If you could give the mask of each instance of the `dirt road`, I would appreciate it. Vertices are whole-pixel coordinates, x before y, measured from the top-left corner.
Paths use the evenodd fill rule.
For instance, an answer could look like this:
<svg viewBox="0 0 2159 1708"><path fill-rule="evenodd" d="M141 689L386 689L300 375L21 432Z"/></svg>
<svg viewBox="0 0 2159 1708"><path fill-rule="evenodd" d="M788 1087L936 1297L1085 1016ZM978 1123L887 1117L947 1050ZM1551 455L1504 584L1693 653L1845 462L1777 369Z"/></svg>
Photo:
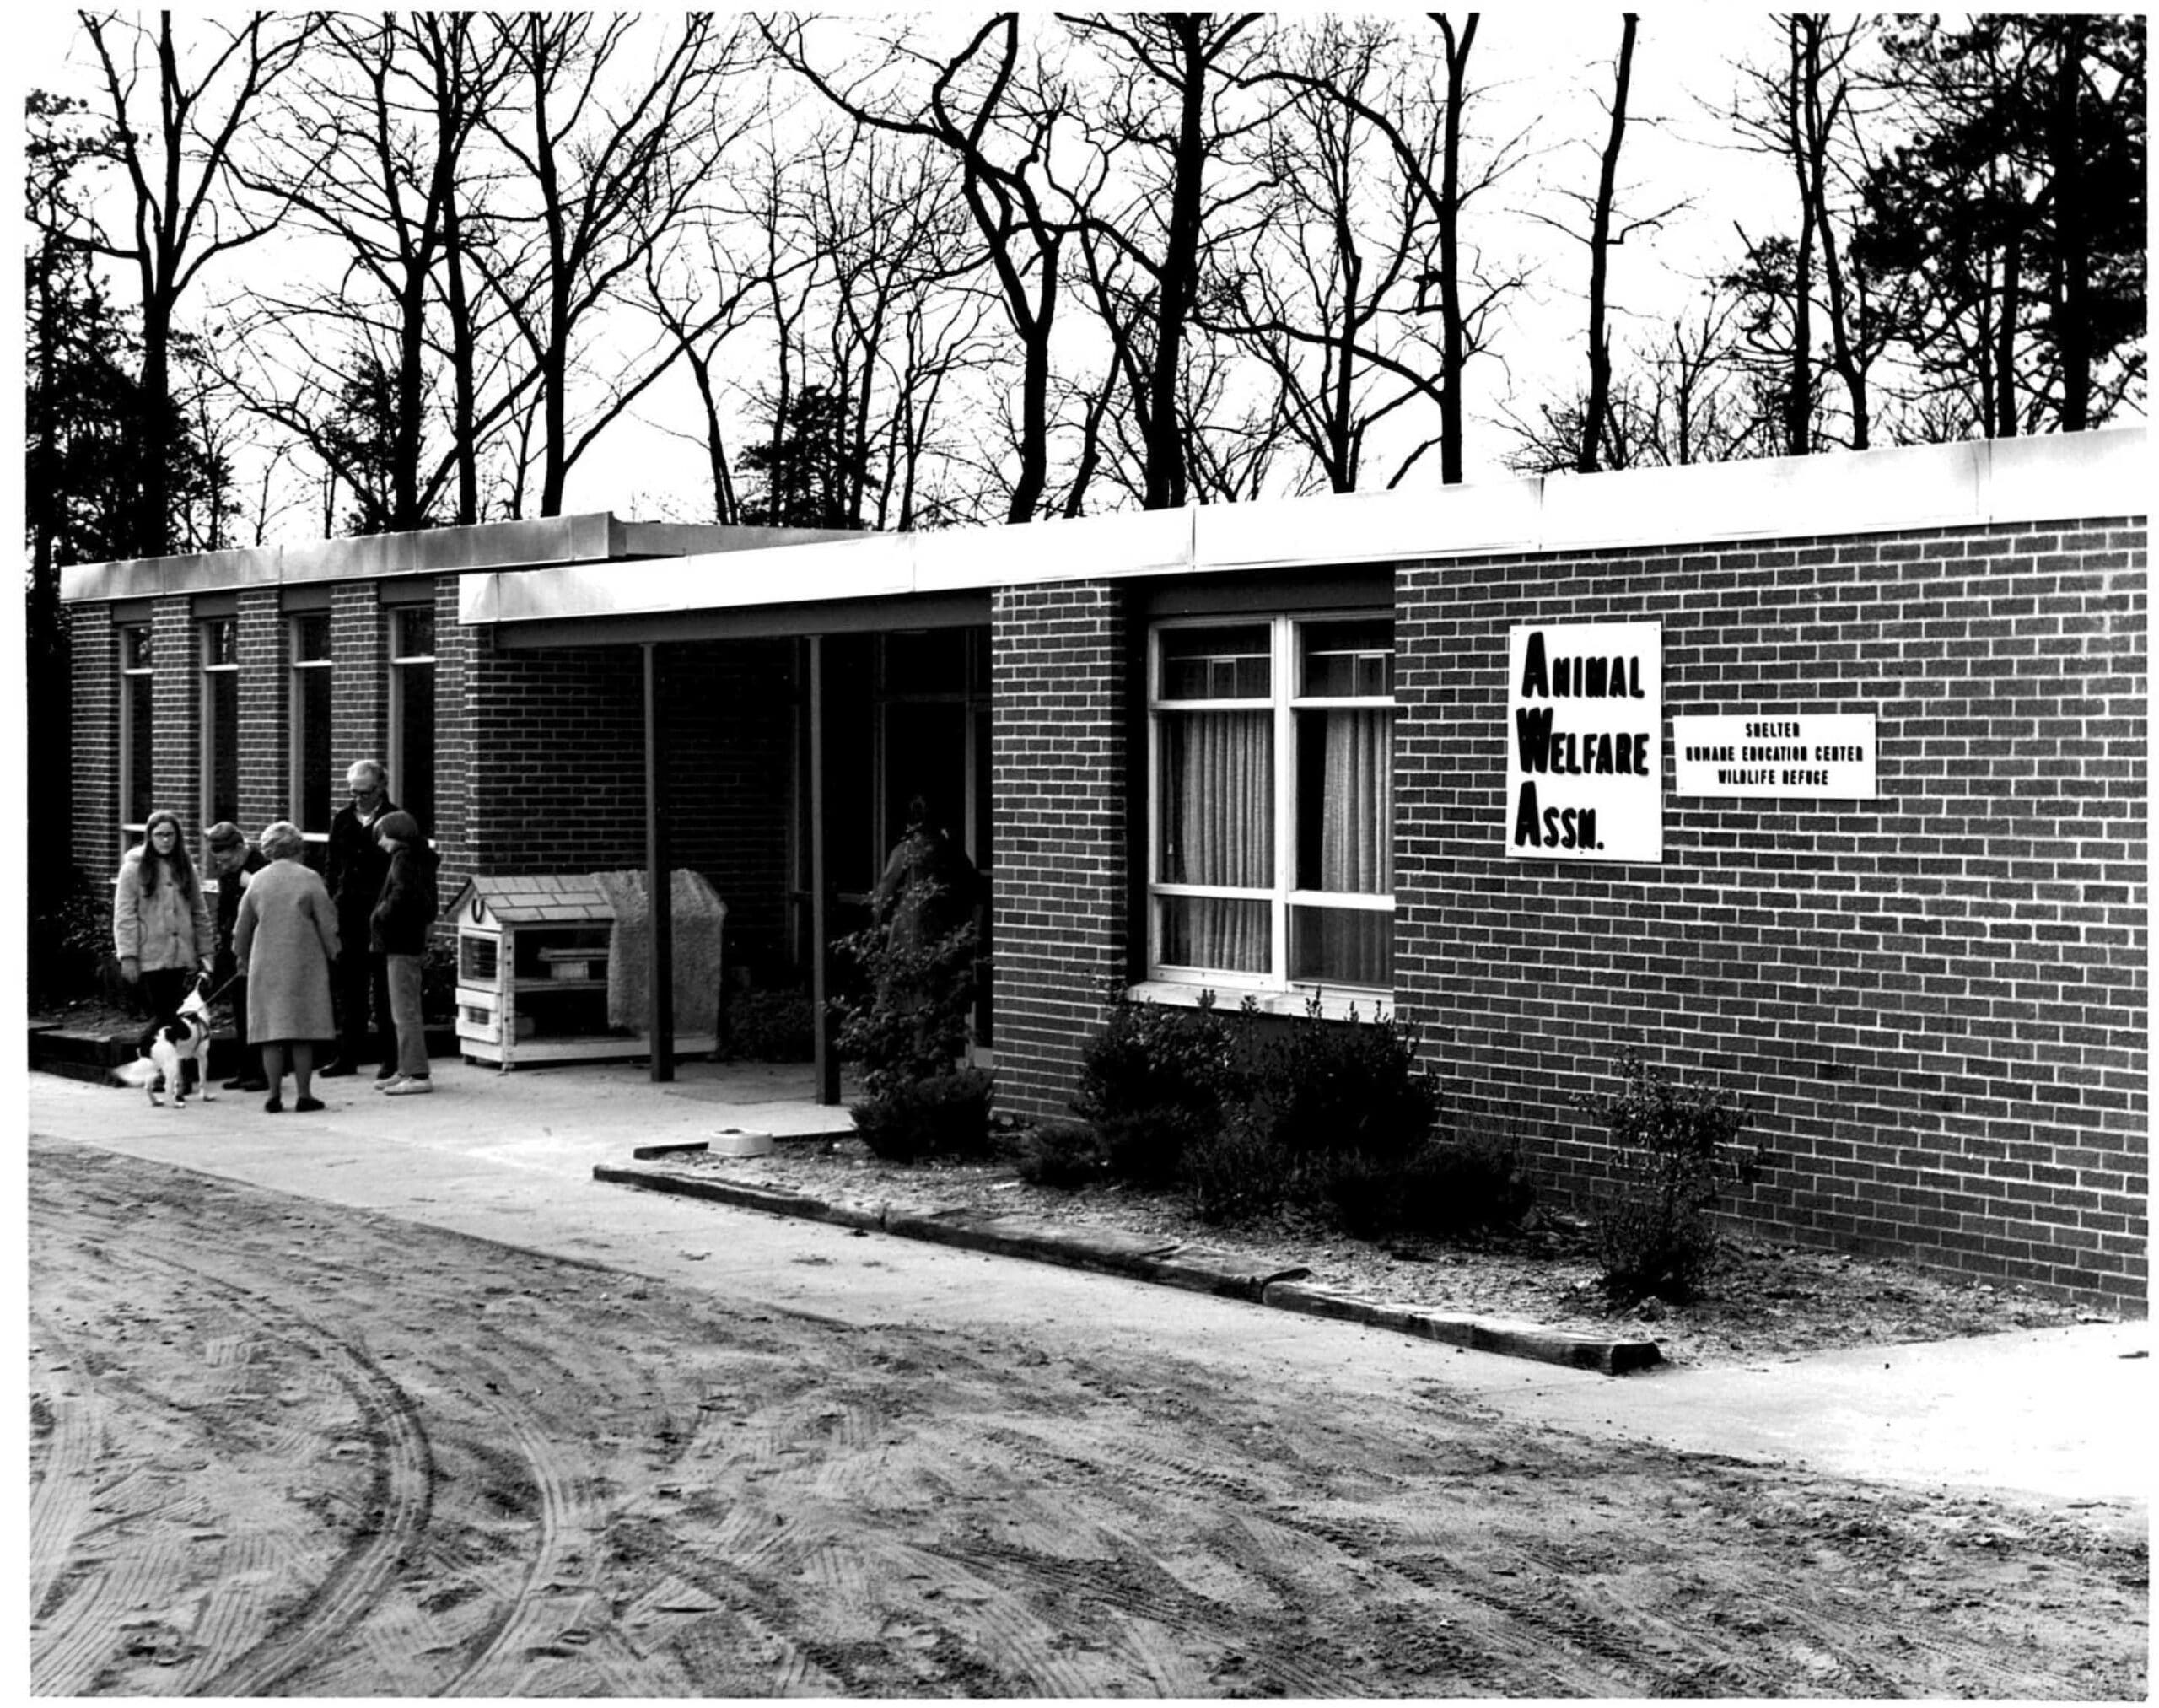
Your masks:
<svg viewBox="0 0 2159 1708"><path fill-rule="evenodd" d="M1345 1398L1317 1382L1257 1392L1202 1364L1106 1353L1085 1323L1050 1325L1036 1338L848 1328L57 1142L30 1144L31 1653L40 1694L763 1695L1737 1695L2140 1697L2146 1689L2146 1536L2090 1511L1882 1488L1535 1432L1413 1375L1391 1399Z"/></svg>

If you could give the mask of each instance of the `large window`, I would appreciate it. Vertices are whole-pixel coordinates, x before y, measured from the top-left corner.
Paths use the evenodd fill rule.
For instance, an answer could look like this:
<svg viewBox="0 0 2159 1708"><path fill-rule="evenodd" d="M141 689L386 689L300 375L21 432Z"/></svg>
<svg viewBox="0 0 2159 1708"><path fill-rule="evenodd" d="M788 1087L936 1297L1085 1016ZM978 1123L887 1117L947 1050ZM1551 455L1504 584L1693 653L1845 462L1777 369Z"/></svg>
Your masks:
<svg viewBox="0 0 2159 1708"><path fill-rule="evenodd" d="M390 612L390 741L386 760L390 771L390 793L401 807L414 815L425 835L435 832L435 624L431 606L396 608Z"/></svg>
<svg viewBox="0 0 2159 1708"><path fill-rule="evenodd" d="M148 624L127 624L116 629L120 677L119 719L119 800L122 847L142 841L147 820L155 808L153 764L153 678L151 630Z"/></svg>
<svg viewBox="0 0 2159 1708"><path fill-rule="evenodd" d="M1392 982L1392 626L1386 615L1333 615L1159 624L1150 637L1149 976L1259 989L1312 987L1391 989Z"/></svg>
<svg viewBox="0 0 2159 1708"><path fill-rule="evenodd" d="M204 622L199 628L202 737L200 823L204 827L239 818L239 671L236 642L237 622L233 617L218 617Z"/></svg>
<svg viewBox="0 0 2159 1708"><path fill-rule="evenodd" d="M289 635L292 682L290 687L292 772L288 793L295 822L305 835L327 837L333 810L331 713L332 676L330 616L326 611L298 613L290 619Z"/></svg>

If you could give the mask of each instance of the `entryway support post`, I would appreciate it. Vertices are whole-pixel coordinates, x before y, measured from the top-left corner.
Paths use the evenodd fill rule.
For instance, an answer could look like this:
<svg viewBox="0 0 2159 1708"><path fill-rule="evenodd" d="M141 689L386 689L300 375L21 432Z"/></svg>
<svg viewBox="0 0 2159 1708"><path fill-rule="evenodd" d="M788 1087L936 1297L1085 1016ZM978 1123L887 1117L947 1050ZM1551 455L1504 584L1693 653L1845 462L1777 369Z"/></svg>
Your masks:
<svg viewBox="0 0 2159 1708"><path fill-rule="evenodd" d="M831 956L829 893L826 855L826 706L821 635L808 636L809 767L814 1067L818 1103L835 1107L840 1102L840 1065L833 1044L829 1013Z"/></svg>
<svg viewBox="0 0 2159 1708"><path fill-rule="evenodd" d="M648 1024L651 1080L668 1083L675 1079L671 884L666 831L666 804L664 788L664 747L655 642L643 643L647 892L650 936Z"/></svg>

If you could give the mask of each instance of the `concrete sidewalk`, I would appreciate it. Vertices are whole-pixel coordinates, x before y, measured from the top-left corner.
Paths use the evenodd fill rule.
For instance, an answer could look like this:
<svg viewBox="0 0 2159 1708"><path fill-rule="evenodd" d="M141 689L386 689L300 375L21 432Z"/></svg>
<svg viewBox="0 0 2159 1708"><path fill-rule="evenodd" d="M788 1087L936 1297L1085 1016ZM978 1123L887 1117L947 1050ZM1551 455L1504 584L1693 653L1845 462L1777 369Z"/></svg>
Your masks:
<svg viewBox="0 0 2159 1708"><path fill-rule="evenodd" d="M179 1109L150 1107L141 1093L42 1075L28 1076L28 1132L738 1296L848 1324L1017 1330L1044 1323L1117 1346L1216 1360L1252 1380L1285 1363L1353 1390L1432 1382L1537 1425L1911 1484L2008 1490L2146 1510L2151 1385L2148 1323L2107 1324L1810 1356L1754 1367L1652 1370L1623 1378L1420 1341L1370 1323L1264 1309L1211 1293L875 1235L831 1221L800 1220L595 1183L594 1170L629 1165L635 1147L706 1141L729 1127L799 1136L850 1129L846 1112L808 1102L808 1070L683 1064L675 1085L654 1085L641 1066L613 1064L508 1074L439 1060L436 1096L385 1101L362 1078L318 1082L329 1107L319 1113L265 1115L260 1096L229 1093Z"/></svg>

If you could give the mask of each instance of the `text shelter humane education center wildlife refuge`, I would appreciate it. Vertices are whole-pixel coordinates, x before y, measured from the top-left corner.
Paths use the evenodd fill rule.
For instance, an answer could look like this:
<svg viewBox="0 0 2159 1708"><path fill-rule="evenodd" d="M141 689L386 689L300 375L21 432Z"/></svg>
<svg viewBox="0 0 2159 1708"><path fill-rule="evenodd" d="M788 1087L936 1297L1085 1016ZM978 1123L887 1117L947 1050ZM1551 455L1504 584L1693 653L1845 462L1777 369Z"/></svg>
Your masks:
<svg viewBox="0 0 2159 1708"><path fill-rule="evenodd" d="M1750 1221L1800 1240L1880 1250L2140 1307L2147 1264L2146 438L2135 429L891 535L820 536L577 518L70 569L78 864L110 868L150 802L250 825L319 811L316 775L366 752L426 780L445 896L465 877L614 870L644 863L649 798L674 864L702 873L726 905L730 977L815 983L831 940L853 926L911 793L926 793L987 879L997 1106L1016 1118L1063 1117L1111 989L1160 1002L1392 1011L1415 1026L1450 1111L1515 1125L1541 1185L1563 1195L1594 1192L1606 1166L1602 1133L1571 1099L1608 1088L1619 1049L1738 1091L1768 1161L1739 1204Z"/></svg>

